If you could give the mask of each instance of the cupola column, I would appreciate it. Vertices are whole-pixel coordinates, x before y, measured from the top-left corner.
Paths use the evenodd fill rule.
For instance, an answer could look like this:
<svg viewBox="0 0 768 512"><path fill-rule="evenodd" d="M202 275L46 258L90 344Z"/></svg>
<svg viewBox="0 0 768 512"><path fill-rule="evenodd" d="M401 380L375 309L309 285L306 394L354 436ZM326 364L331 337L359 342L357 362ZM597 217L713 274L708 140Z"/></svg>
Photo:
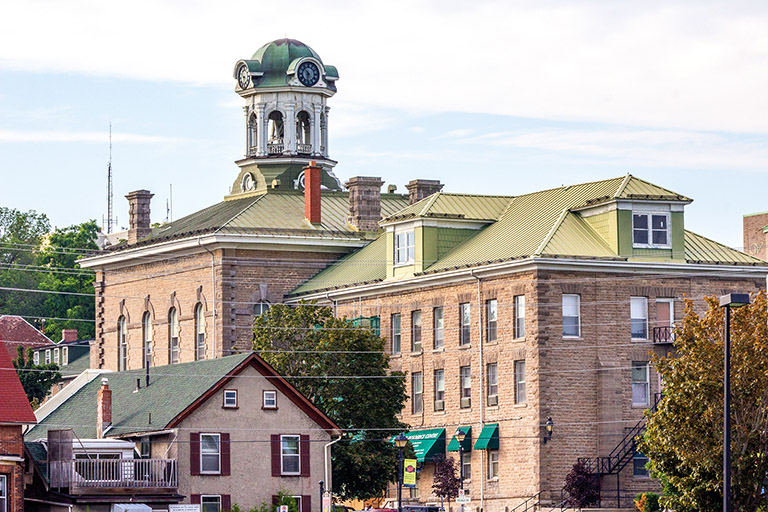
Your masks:
<svg viewBox="0 0 768 512"><path fill-rule="evenodd" d="M328 137L329 115L330 107L326 106L324 107L325 113L325 122L322 128L322 146L323 150L322 153L326 158L329 154L328 141Z"/></svg>
<svg viewBox="0 0 768 512"><path fill-rule="evenodd" d="M295 112L296 102L287 102L284 104L286 117L284 127L284 153L295 155L297 154L296 129L296 114Z"/></svg>
<svg viewBox="0 0 768 512"><path fill-rule="evenodd" d="M322 155L321 150L321 144L322 122L321 118L322 106L321 104L313 104L312 141L311 139L312 147L312 155Z"/></svg>
<svg viewBox="0 0 768 512"><path fill-rule="evenodd" d="M268 122L265 113L266 107L266 103L258 103L256 106L258 128L257 135L257 156L266 156L266 146Z"/></svg>
<svg viewBox="0 0 768 512"><path fill-rule="evenodd" d="M250 117L249 119L250 109L246 104L243 108L245 119L245 124L244 122L245 130L245 135L244 139L245 143L244 156L250 156L250 147L249 147L252 142L250 136Z"/></svg>

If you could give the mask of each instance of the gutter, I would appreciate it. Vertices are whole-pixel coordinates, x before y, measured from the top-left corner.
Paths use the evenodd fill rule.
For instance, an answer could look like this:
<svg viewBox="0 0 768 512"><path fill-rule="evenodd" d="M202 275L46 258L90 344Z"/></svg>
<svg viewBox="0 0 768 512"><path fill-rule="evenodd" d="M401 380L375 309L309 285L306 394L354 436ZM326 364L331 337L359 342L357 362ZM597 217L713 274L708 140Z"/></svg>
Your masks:
<svg viewBox="0 0 768 512"><path fill-rule="evenodd" d="M73 505L70 503L64 503L38 499L26 497L22 500L32 502L55 506L68 507L68 512L72 512Z"/></svg>
<svg viewBox="0 0 768 512"><path fill-rule="evenodd" d="M329 461L330 447L334 444L338 442L343 439L343 432L338 438L324 445L323 449L324 455L324 469L325 487L331 496L333 496L332 489L332 481L330 480Z"/></svg>
<svg viewBox="0 0 768 512"><path fill-rule="evenodd" d="M484 415L485 409L484 390L485 392L484 384L485 366L484 357L483 326L482 289L481 288L481 278L474 274L474 269L469 274L477 280L478 312L479 347L480 363L480 415L481 427L484 427L485 423ZM485 460L485 450L480 450L481 463L480 494L480 511L484 510L484 502ZM459 464L463 464L462 460Z"/></svg>

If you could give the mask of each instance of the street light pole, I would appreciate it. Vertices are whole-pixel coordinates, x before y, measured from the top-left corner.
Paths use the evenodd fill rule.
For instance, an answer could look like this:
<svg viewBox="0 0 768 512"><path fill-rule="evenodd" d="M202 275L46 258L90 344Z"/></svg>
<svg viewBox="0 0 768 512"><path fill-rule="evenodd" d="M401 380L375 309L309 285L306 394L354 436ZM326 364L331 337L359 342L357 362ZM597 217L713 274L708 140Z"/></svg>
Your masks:
<svg viewBox="0 0 768 512"><path fill-rule="evenodd" d="M464 494L464 475L463 452L463 442L465 438L466 434L461 428L458 428L455 433L455 437L458 442L459 448L459 454L460 476L460 488L462 491L462 497ZM461 503L461 512L464 512L464 503Z"/></svg>
<svg viewBox="0 0 768 512"><path fill-rule="evenodd" d="M730 392L730 330L731 308L744 306L750 303L750 299L748 294L731 293L720 297L720 306L725 308L724 364L724 395L723 468L723 512L732 512L731 485L731 449L730 445L731 433L730 403L731 399Z"/></svg>
<svg viewBox="0 0 768 512"><path fill-rule="evenodd" d="M398 504L398 512L402 512L402 496L403 474L403 448L407 445L408 440L401 432L395 439L395 443L398 449L398 490L397 494Z"/></svg>

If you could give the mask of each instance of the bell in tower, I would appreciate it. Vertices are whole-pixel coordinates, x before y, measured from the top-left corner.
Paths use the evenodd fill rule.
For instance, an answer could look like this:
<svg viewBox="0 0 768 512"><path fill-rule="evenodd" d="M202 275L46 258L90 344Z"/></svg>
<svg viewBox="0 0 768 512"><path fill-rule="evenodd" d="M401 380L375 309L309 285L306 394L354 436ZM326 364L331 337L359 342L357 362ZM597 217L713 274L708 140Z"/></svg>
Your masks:
<svg viewBox="0 0 768 512"><path fill-rule="evenodd" d="M334 66L325 65L317 53L305 44L293 39L280 39L266 44L256 51L250 59L238 61L235 66L236 91L245 101L245 157L235 162L241 170L232 188L232 196L276 190L303 189L303 169L313 160L323 169L322 187L332 190L341 190L340 182L331 171L337 162L328 157L328 113L327 100L335 94L338 72Z"/></svg>

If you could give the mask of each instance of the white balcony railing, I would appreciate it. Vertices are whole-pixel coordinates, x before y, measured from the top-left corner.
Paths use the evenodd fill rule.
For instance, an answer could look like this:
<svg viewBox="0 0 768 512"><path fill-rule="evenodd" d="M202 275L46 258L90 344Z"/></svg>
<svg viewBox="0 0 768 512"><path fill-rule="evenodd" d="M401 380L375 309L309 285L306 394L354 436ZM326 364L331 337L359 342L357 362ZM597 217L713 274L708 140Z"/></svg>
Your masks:
<svg viewBox="0 0 768 512"><path fill-rule="evenodd" d="M284 142L282 138L275 138L277 139L272 139L268 141L267 148L267 154L283 154L285 147Z"/></svg>
<svg viewBox="0 0 768 512"><path fill-rule="evenodd" d="M298 145L297 143L297 152L299 153L306 154L310 154L312 151L312 145L310 144L303 144L299 143Z"/></svg>
<svg viewBox="0 0 768 512"><path fill-rule="evenodd" d="M177 471L177 461L173 459L75 459L77 460L64 461L68 467L70 488L178 488Z"/></svg>

